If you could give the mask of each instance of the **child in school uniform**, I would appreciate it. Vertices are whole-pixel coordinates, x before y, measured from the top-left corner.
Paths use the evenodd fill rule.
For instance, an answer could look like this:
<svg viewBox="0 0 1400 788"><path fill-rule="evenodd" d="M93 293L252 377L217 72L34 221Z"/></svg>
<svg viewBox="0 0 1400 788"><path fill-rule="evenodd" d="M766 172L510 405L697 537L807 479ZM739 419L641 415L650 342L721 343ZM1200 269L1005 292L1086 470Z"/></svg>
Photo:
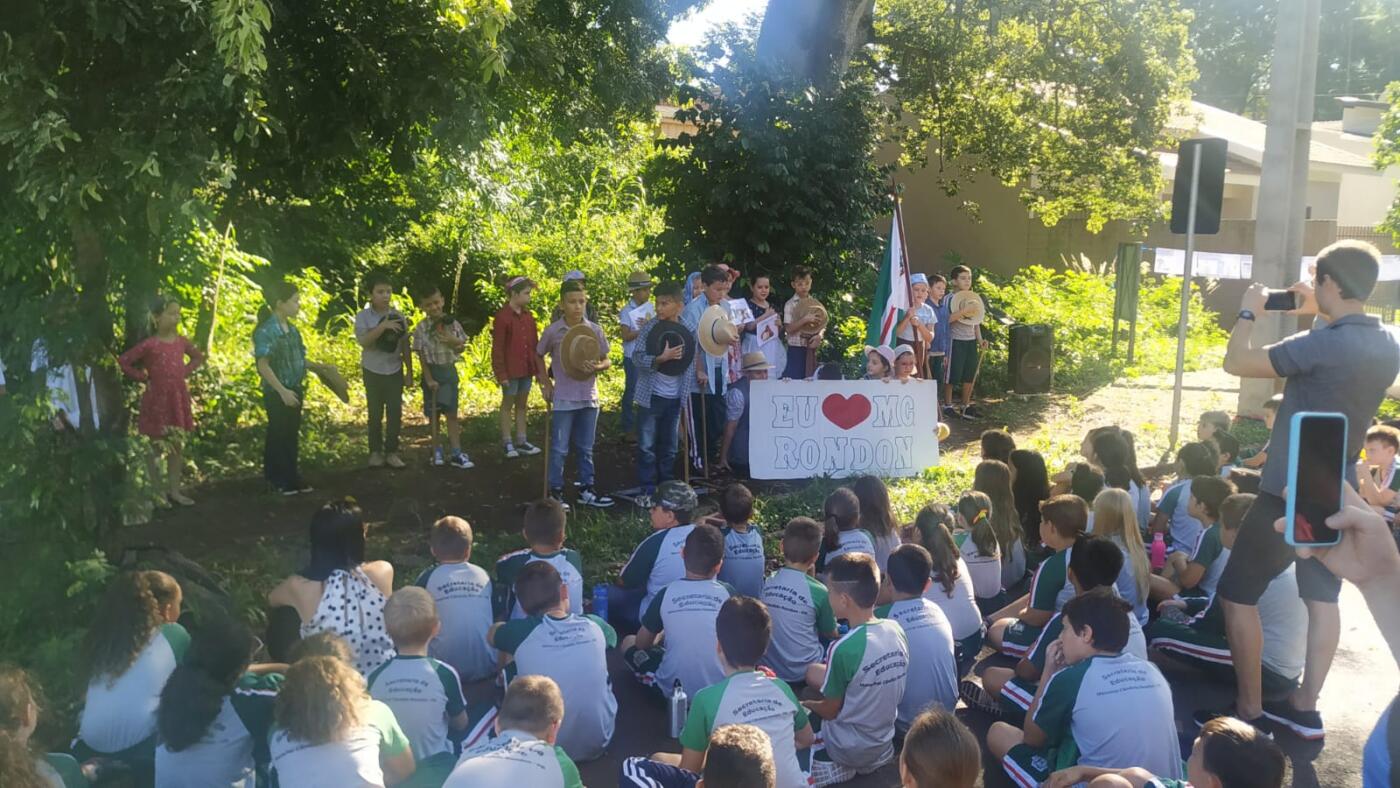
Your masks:
<svg viewBox="0 0 1400 788"><path fill-rule="evenodd" d="M685 347L681 342L667 343L658 355L648 353L648 344L653 330L664 321L676 321L682 311L681 286L674 282L663 282L655 288L655 318L642 325L629 355L637 380L633 397L638 411L638 478L642 494L639 505L645 508L659 483L674 479L682 399L686 394L687 373L671 375L660 371L661 365L682 359Z"/></svg>
<svg viewBox="0 0 1400 788"><path fill-rule="evenodd" d="M819 318L811 314L800 320L796 320L795 308L802 299L810 297L813 280L813 271L806 266L799 265L793 268L790 282L795 294L784 304L783 319L787 340L787 363L783 376L792 379L805 380L814 372L808 366L809 351L820 347L825 331L811 331L819 322Z"/></svg>
<svg viewBox="0 0 1400 788"><path fill-rule="evenodd" d="M443 788L480 788L502 786L523 788L584 788L577 767L556 741L565 712L564 701L557 686L549 677L532 675L518 677L507 688L495 726L497 736L465 751Z"/></svg>
<svg viewBox="0 0 1400 788"><path fill-rule="evenodd" d="M156 743L157 715L161 691L176 667L183 662L189 643L189 634L178 622L183 596L178 582L165 572L139 571L118 574L110 582L84 644L89 673L83 709L80 716L75 753L81 761L98 756L112 757L148 770L153 762Z"/></svg>
<svg viewBox="0 0 1400 788"><path fill-rule="evenodd" d="M1266 430L1271 433L1279 409L1282 403L1282 394L1275 394L1263 404L1263 419ZM1261 469L1268 458L1269 443L1266 439L1266 443L1253 454L1241 460L1240 466L1250 469Z"/></svg>
<svg viewBox="0 0 1400 788"><path fill-rule="evenodd" d="M398 454L404 388L412 383L413 373L408 322L392 305L394 286L387 274L376 270L365 277L364 288L370 299L369 303L355 315L354 335L360 347L361 363L368 408L369 467L379 467L386 465L397 470L406 466Z"/></svg>
<svg viewBox="0 0 1400 788"><path fill-rule="evenodd" d="M1131 617L1126 603L1106 587L1077 596L1064 605L1061 635L1048 649L1045 672L1024 720L1024 731L1006 722L995 722L987 734L987 746L1017 785L1040 785L1055 769L1075 765L1097 768L1125 768L1137 765L1169 780L1179 780L1184 776L1175 722L1171 688L1156 666L1124 650L1128 642ZM1122 560L1113 546L1107 545L1106 555Z"/></svg>
<svg viewBox="0 0 1400 788"><path fill-rule="evenodd" d="M1231 483L1216 475L1195 477L1191 482L1187 508L1193 518L1207 525L1189 552L1178 550L1171 554L1161 574L1150 577L1149 599L1154 603L1183 593L1192 596L1208 596L1213 595L1229 556L1222 542L1221 508L1224 501L1236 491Z"/></svg>
<svg viewBox="0 0 1400 788"><path fill-rule="evenodd" d="M618 639L615 630L598 616L572 613L571 591L551 562L537 561L524 565L515 580L515 595L527 616L496 625L491 632L492 643L501 653L508 682L520 676L545 675L556 683L565 703L565 712L556 742L574 761L588 761L602 756L613 737L618 705L611 686L607 663L607 649L617 646Z"/></svg>
<svg viewBox="0 0 1400 788"><path fill-rule="evenodd" d="M715 579L723 560L724 541L719 529L711 525L695 525L686 539L682 552L686 576L669 584L654 596L641 618L641 628L636 635L625 637L621 645L625 661L644 685L650 687L659 698L669 697L676 683L692 698L700 690L723 679L725 674L716 649L715 619L722 604L734 594L733 589Z"/></svg>
<svg viewBox="0 0 1400 788"><path fill-rule="evenodd" d="M955 644L950 623L938 605L924 598L924 594L932 585L932 558L922 546L910 544L901 546L891 554L881 593L882 606L876 608L875 616L897 622L904 632L910 653L918 656L908 667L904 692L899 702L896 730L901 733L907 730L921 711L931 706L952 710L957 706L959 670L956 663Z"/></svg>
<svg viewBox="0 0 1400 788"><path fill-rule="evenodd" d="M470 562L474 538L471 525L458 516L440 518L434 525L428 542L436 564L422 573L413 584L426 590L433 598L441 623L441 631L432 640L429 652L432 657L449 665L465 681L475 681L493 674L496 664L495 654L486 639L493 620L492 608L493 588L489 575L484 569Z"/></svg>
<svg viewBox="0 0 1400 788"><path fill-rule="evenodd" d="M1007 656L1024 657L1045 625L1075 593L1068 575L1068 570L1073 544L1086 530L1089 509L1084 500L1075 494L1053 496L1040 504L1042 520L1040 531L1042 543L1054 552L1037 568L1028 594L992 616L993 623L988 633L988 642Z"/></svg>
<svg viewBox="0 0 1400 788"><path fill-rule="evenodd" d="M1400 430L1379 424L1367 431L1365 439L1365 459L1357 464L1358 491L1366 502L1383 516L1388 524L1393 524L1396 512L1400 507L1400 472L1400 463L1397 459L1397 454L1400 450Z"/></svg>
<svg viewBox="0 0 1400 788"><path fill-rule="evenodd" d="M434 447L431 462L435 467L448 463L460 469L469 469L475 466L462 448L457 410L459 378L456 363L466 344L465 331L457 320L444 312L444 299L437 286L429 285L417 291L416 300L425 317L412 330L412 349L418 353L422 371L422 384L425 415L428 419ZM446 421L448 448L446 456L439 440L439 418Z"/></svg>
<svg viewBox="0 0 1400 788"><path fill-rule="evenodd" d="M250 665L256 642L248 628L234 619L218 617L204 621L192 640L184 663L176 668L162 689L157 716L157 730L160 741L155 758L155 788L200 788L211 785L254 785L265 779L270 757L266 746L283 665Z"/></svg>
<svg viewBox="0 0 1400 788"><path fill-rule="evenodd" d="M1202 413L1198 420L1196 430L1198 442L1206 442L1211 440L1220 433L1228 432L1232 426L1229 414L1223 411L1207 411Z"/></svg>
<svg viewBox="0 0 1400 788"><path fill-rule="evenodd" d="M77 760L68 753L37 753L32 750L31 739L40 722L40 690L30 675L21 668L11 665L0 665L0 751L4 752L0 760L7 762L0 770L13 784L33 786L37 788L88 788L90 782Z"/></svg>
<svg viewBox="0 0 1400 788"><path fill-rule="evenodd" d="M887 486L878 476L864 475L854 480L851 487L859 502L861 528L871 535L874 546L874 556L883 573L889 553L901 545L900 527L894 515Z"/></svg>
<svg viewBox="0 0 1400 788"><path fill-rule="evenodd" d="M908 533L908 543L920 545L929 552L932 564L931 573L932 583L924 593L924 598L938 605L948 619L955 642L955 658L959 677L967 674L974 664L983 644L985 629L981 612L975 598L975 588L971 573L947 526L948 518L947 507L941 504L931 504L920 511Z"/></svg>
<svg viewBox="0 0 1400 788"><path fill-rule="evenodd" d="M557 501L546 498L528 504L524 512L522 534L529 547L504 554L497 560L493 599L494 614L497 621L524 618L527 614L515 596L515 583L522 569L529 564L541 561L553 566L569 590L569 612L580 616L583 611L583 567L581 555L573 549L564 547L567 516L563 508Z"/></svg>
<svg viewBox="0 0 1400 788"><path fill-rule="evenodd" d="M578 503L596 508L606 508L614 505L613 499L594 490L593 452L599 408L597 374L610 368L609 345L600 326L584 317L589 296L580 281L566 281L561 287L562 316L545 329L537 346L539 384L546 400L551 404L551 428L548 476L549 496L563 504L565 462L571 449L575 452L580 485ZM580 359L581 369L588 374L582 379L576 379L564 362L569 353L563 346L566 334L580 325L589 328L596 342L597 358ZM546 366L546 356L552 357L552 366ZM546 368L553 372L553 381L546 374Z"/></svg>
<svg viewBox="0 0 1400 788"><path fill-rule="evenodd" d="M761 663L784 681L795 683L805 681L807 665L821 661L823 654L822 642L838 638L837 626L826 586L812 576L822 539L822 526L811 518L799 517L787 522L782 541L784 565L765 581L762 598L770 613L772 628L770 643Z"/></svg>
<svg viewBox="0 0 1400 788"><path fill-rule="evenodd" d="M652 499L649 514L652 531L635 549L620 572L618 583L622 588L642 592L639 613L646 611L655 595L668 584L685 576L685 566L682 556L682 547L695 526L692 522L693 512L699 501L693 489L683 481L671 480L661 484Z"/></svg>
<svg viewBox="0 0 1400 788"><path fill-rule="evenodd" d="M1094 534L1112 540L1123 555L1123 566L1115 585L1120 595L1133 606L1138 623L1145 626L1148 620L1148 599L1152 574L1149 559L1138 524L1134 503L1126 490L1111 488L1100 492L1093 502L1094 522Z"/></svg>
<svg viewBox="0 0 1400 788"><path fill-rule="evenodd" d="M1137 785L1152 788L1183 788L1191 786L1217 786L1221 788L1282 788L1286 772L1286 760L1283 752L1269 735L1238 719L1231 717L1218 717L1204 724L1194 741L1186 766L1185 781L1162 777L1142 768L1116 769L1076 766L1053 773L1052 778L1056 785L1073 785L1088 782L1089 788L1132 788Z"/></svg>
<svg viewBox="0 0 1400 788"><path fill-rule="evenodd" d="M758 526L752 522L754 495L745 485L736 483L728 486L722 491L720 498L720 512L723 523L721 529L725 539L725 555L718 579L732 586L736 592L745 596L760 597L763 590L765 575L765 561L763 536Z"/></svg>
<svg viewBox="0 0 1400 788"><path fill-rule="evenodd" d="M959 552L974 588L979 609L986 609L990 612L998 609L1006 602L1003 593L1003 568L997 536L992 524L990 498L984 493L974 491L962 494L955 508L958 532L954 539L960 539Z"/></svg>
<svg viewBox="0 0 1400 788"><path fill-rule="evenodd" d="M650 276L643 271L634 271L628 275L627 286L630 296L621 309L619 316L619 332L623 342L623 357L625 384L620 407L620 426L624 433L632 431L634 424L634 396L638 375L632 356L642 327L656 315L655 310L650 303L652 284Z"/></svg>
<svg viewBox="0 0 1400 788"><path fill-rule="evenodd" d="M1218 467L1217 454L1212 445L1200 442L1186 444L1178 450L1176 460L1178 481L1167 487L1158 503L1150 529L1150 533L1164 533L1169 554L1179 550L1190 550L1197 542L1200 535L1205 529L1204 524L1189 512L1188 500L1192 481L1195 477L1215 475Z"/></svg>
<svg viewBox="0 0 1400 788"><path fill-rule="evenodd" d="M504 454L508 459L539 454L541 450L527 440L527 420L529 395L533 380L541 371L536 354L539 339L537 326L533 315L528 307L536 284L527 277L517 276L506 281L507 302L494 316L492 326L492 361L493 373L502 391L499 424ZM515 428L515 440L511 438L512 422Z"/></svg>
<svg viewBox="0 0 1400 788"><path fill-rule="evenodd" d="M1240 449L1240 442L1234 435L1227 431L1219 431L1211 438L1210 443L1216 448L1218 455L1218 476L1228 480L1238 464Z"/></svg>
<svg viewBox="0 0 1400 788"><path fill-rule="evenodd" d="M397 590L387 601L384 611L385 626L395 645L396 655L368 676L367 689L371 697L389 707L408 741L417 764L417 772L440 774L443 780L455 762L453 738L466 732L472 724L457 672L449 665L428 656L428 646L441 628L432 596L422 588L411 586ZM477 721L495 715L489 706L476 710Z"/></svg>
<svg viewBox="0 0 1400 788"><path fill-rule="evenodd" d="M879 594L880 572L871 555L849 554L837 557L831 564L829 576L830 598L835 615L849 622L850 630L828 648L826 661L808 666L807 685L819 688L820 700L803 701L810 712L822 720L819 735L812 754L811 777L813 786L830 785L875 771L892 760L899 701L904 694L910 647L899 623L875 617L874 608Z"/></svg>
<svg viewBox="0 0 1400 788"><path fill-rule="evenodd" d="M861 513L859 499L849 487L842 487L835 490L825 499L823 516L825 521L822 551L818 558L817 570L819 574L824 574L830 561L839 556L849 553L863 553L875 557L874 539L869 532L860 527Z"/></svg>
<svg viewBox="0 0 1400 788"><path fill-rule="evenodd" d="M976 738L951 710L935 707L921 713L910 727L905 737L899 763L900 767L901 788L975 788L981 775L981 750Z"/></svg>
<svg viewBox="0 0 1400 788"><path fill-rule="evenodd" d="M696 693L680 736L682 754L656 753L649 758L630 758L622 765L620 785L644 788L694 785L704 764L711 737L719 727L731 724L753 725L762 731L768 740L775 766L775 788L806 788L809 778L798 760L798 751L811 747L814 737L806 709L799 703L791 687L756 665L768 647L772 623L765 605L755 598L740 596L729 599L721 607L716 620L716 632L726 678Z"/></svg>
<svg viewBox="0 0 1400 788"><path fill-rule="evenodd" d="M415 771L416 765L410 743L389 707L368 695L364 678L350 664L331 656L304 657L290 666L276 700L274 725L269 743L273 773L279 785L301 788L343 788L347 786L387 786L407 780Z"/></svg>

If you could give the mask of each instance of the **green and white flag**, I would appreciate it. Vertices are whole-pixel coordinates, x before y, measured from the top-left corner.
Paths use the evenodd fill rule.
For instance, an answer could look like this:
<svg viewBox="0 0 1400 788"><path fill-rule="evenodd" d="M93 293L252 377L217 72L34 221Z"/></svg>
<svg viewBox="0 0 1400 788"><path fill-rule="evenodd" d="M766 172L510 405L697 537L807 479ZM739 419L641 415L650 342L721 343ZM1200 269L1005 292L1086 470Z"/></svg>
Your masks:
<svg viewBox="0 0 1400 788"><path fill-rule="evenodd" d="M910 306L910 283L909 272L903 244L902 217L900 208L896 205L890 231L890 236L885 257L880 271L872 306L872 313L867 325L866 344L874 346L893 345L895 341L895 330L904 313Z"/></svg>

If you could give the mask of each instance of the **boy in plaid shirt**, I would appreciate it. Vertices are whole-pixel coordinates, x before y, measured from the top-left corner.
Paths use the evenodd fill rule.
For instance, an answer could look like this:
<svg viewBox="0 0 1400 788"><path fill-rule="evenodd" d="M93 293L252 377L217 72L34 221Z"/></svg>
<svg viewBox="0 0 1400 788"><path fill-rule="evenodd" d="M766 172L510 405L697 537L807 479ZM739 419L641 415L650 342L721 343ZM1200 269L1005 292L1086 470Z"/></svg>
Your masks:
<svg viewBox="0 0 1400 788"><path fill-rule="evenodd" d="M417 292L415 300L426 316L413 328L412 347L421 360L424 410L429 421L433 444L432 465L444 466L444 453L438 428L439 416L446 419L450 453L447 462L457 468L469 469L475 466L461 447L460 426L457 413L459 378L456 363L466 343L466 335L459 322L444 312L444 299L437 286L427 285Z"/></svg>
<svg viewBox="0 0 1400 788"><path fill-rule="evenodd" d="M662 363L682 358L684 349L680 344L670 346L657 356L650 355L647 350L650 334L660 321L675 321L683 308L681 284L675 282L663 282L654 291L656 319L647 322L638 334L630 357L638 378L633 401L638 410L638 476L644 498L639 505L647 504L659 483L673 479L677 449L677 439L684 383L681 375L666 375L657 370Z"/></svg>

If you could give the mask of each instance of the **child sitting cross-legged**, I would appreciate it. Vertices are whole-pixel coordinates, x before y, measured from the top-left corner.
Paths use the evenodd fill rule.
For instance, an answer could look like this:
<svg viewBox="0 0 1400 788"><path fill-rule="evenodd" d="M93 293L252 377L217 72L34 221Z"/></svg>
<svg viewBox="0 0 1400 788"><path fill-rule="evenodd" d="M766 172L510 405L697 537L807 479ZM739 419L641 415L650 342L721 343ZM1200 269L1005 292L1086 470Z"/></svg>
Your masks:
<svg viewBox="0 0 1400 788"><path fill-rule="evenodd" d="M976 738L964 723L958 720L951 709L931 708L918 716L910 727L905 737L900 759L901 788L975 788L981 775L981 750Z"/></svg>
<svg viewBox="0 0 1400 788"><path fill-rule="evenodd" d="M492 582L484 568L470 563L474 539L472 527L463 518L448 516L440 519L434 524L430 537L430 549L437 563L419 576L414 584L427 590L434 600L441 622L441 630L431 643L431 656L449 665L466 681L476 681L491 675L496 668L496 659L486 637L492 622Z"/></svg>
<svg viewBox="0 0 1400 788"><path fill-rule="evenodd" d="M1025 657L1021 658L1014 669L990 667L983 673L981 689L970 680L961 684L962 693L969 705L994 714L1004 714L1017 722L1025 714L1047 669L1047 655L1064 627L1064 615L1060 612L1051 618ZM1123 563L1121 551L1111 540L1096 536L1084 536L1077 541L1072 552L1069 575L1078 596L1103 587L1113 591ZM1135 616L1129 613L1128 637L1124 652L1147 660L1147 646L1145 636Z"/></svg>
<svg viewBox="0 0 1400 788"><path fill-rule="evenodd" d="M1143 768L1116 769L1076 766L1052 774L1051 785L1074 785L1087 782L1090 788L1205 788L1281 788L1285 775L1285 756L1273 739L1252 725L1231 717L1218 717L1204 724L1194 742L1186 768L1186 780L1162 778Z"/></svg>
<svg viewBox="0 0 1400 788"><path fill-rule="evenodd" d="M1155 665L1125 651L1130 634L1130 607L1109 588L1092 590L1067 602L1063 610L1064 623L1057 641L1047 649L1045 673L1024 720L1024 730L1002 721L994 723L987 734L987 747L1018 785L1040 785L1049 779L1051 771L1075 765L1111 769L1139 766L1166 779L1178 780L1183 776L1170 686ZM1109 544L1107 549L1121 562L1117 548ZM1117 573L1116 567L1107 580L1111 584Z"/></svg>
<svg viewBox="0 0 1400 788"><path fill-rule="evenodd" d="M1191 485L1195 478L1201 476L1214 476L1218 474L1218 453L1212 444L1200 442L1186 443L1177 451L1176 468L1179 479L1165 490L1156 508L1156 513L1150 525L1151 533L1164 533L1169 554L1179 550L1190 550L1206 526L1190 512L1188 502Z"/></svg>
<svg viewBox="0 0 1400 788"><path fill-rule="evenodd" d="M724 560L718 579L733 586L736 592L745 596L760 597L763 591L765 571L765 560L763 536L757 525L752 523L754 508L754 495L746 485L736 483L727 486L722 492L720 498L720 512L723 522L721 529L725 539L725 551Z"/></svg>
<svg viewBox="0 0 1400 788"><path fill-rule="evenodd" d="M905 537L909 543L922 545L928 552L932 562L931 583L922 596L939 607L948 619L955 642L955 656L959 678L966 674L976 661L984 640L984 623L974 596L975 588L969 567L962 557L946 524L949 518L947 507L941 504L931 504L920 511ZM999 585L999 560L994 555L992 571ZM984 534L991 534L989 524Z"/></svg>
<svg viewBox="0 0 1400 788"><path fill-rule="evenodd" d="M8 786L31 788L88 788L89 780L75 758L65 753L40 754L34 751L31 740L39 724L40 690L31 677L21 668L11 665L0 665L0 775Z"/></svg>
<svg viewBox="0 0 1400 788"><path fill-rule="evenodd" d="M762 601L740 595L725 602L717 615L716 628L721 659L728 674L724 680L699 691L694 697L680 739L683 754L655 753L650 759L630 758L622 765L620 785L641 787L660 786L683 788L694 785L705 762L711 736L719 726L735 723L752 725L760 729L770 743L778 788L805 788L809 782L796 753L810 746L814 738L806 711L788 685L757 665L768 645L772 622Z"/></svg>
<svg viewBox="0 0 1400 788"><path fill-rule="evenodd" d="M598 616L571 613L571 591L551 562L537 561L525 565L515 580L515 596L528 616L495 625L490 635L491 642L500 652L508 679L526 675L545 675L557 684L565 703L565 712L556 742L575 762L599 758L613 738L618 705L611 686L607 665L607 649L617 646L617 632Z"/></svg>
<svg viewBox="0 0 1400 788"><path fill-rule="evenodd" d="M716 618L721 607L733 594L733 589L715 579L723 561L724 541L718 527L703 524L695 526L686 539L682 554L686 575L660 590L643 613L639 633L624 639L622 645L624 659L642 682L656 691L658 697L669 697L677 682L691 698L700 690L723 679L726 673L717 653Z"/></svg>
<svg viewBox="0 0 1400 788"><path fill-rule="evenodd" d="M497 736L464 751L452 773L443 784L444 788L584 788L577 767L556 741L565 712L563 699L556 684L546 676L520 676L508 685L495 726Z"/></svg>
<svg viewBox="0 0 1400 788"><path fill-rule="evenodd" d="M568 612L579 616L583 611L583 589L582 558L576 550L565 547L567 513L559 502L547 497L528 504L524 512L522 534L529 547L504 554L497 560L495 581L493 585L493 604L496 621L522 619L528 615L515 595L516 582L523 567L535 562L546 562L553 566L568 588Z"/></svg>
<svg viewBox="0 0 1400 788"><path fill-rule="evenodd" d="M781 679L790 683L802 682L805 678L807 666L823 660L822 640L831 641L838 637L837 626L826 586L812 576L823 535L822 526L811 518L799 517L789 521L783 534L782 549L785 563L764 584L762 598L769 611L772 622L771 642L761 662Z"/></svg>
<svg viewBox="0 0 1400 788"><path fill-rule="evenodd" d="M819 786L846 781L877 770L894 758L893 742L899 702L904 692L909 659L908 642L899 623L875 617L874 610L880 588L880 573L872 556L856 553L837 557L831 564L828 579L831 603L836 616L849 622L850 631L830 646L825 663L812 664L807 671L807 685L819 688L820 700L807 700L802 703L823 722L812 755L812 785Z"/></svg>
<svg viewBox="0 0 1400 788"><path fill-rule="evenodd" d="M452 737L494 716L494 707L477 708L469 715L458 674L447 664L428 656L429 642L440 632L440 623L432 597L422 588L410 586L398 590L387 601L384 611L386 628L395 645L396 655L369 675L366 685L370 696L389 707L409 741L420 772L428 771L444 779L455 761Z"/></svg>
<svg viewBox="0 0 1400 788"><path fill-rule="evenodd" d="M959 674L955 656L955 644L950 623L938 605L923 596L932 585L932 560L927 550L917 544L901 545L889 557L888 566L879 601L886 602L874 612L877 617L897 621L905 635L910 653L919 655L908 667L904 692L898 706L897 731L904 732L921 711L932 706L953 710L956 706Z"/></svg>
<svg viewBox="0 0 1400 788"><path fill-rule="evenodd" d="M994 622L988 632L988 642L1007 656L1024 657L1045 625L1075 593L1068 575L1068 567L1074 542L1085 532L1088 518L1088 507L1084 499L1074 494L1063 494L1047 499L1040 504L1041 517L1040 534L1042 543L1054 552L1037 568L1028 594L990 617Z"/></svg>
<svg viewBox="0 0 1400 788"><path fill-rule="evenodd" d="M991 500L985 493L971 491L961 495L954 510L958 531L955 540L971 581L979 609L998 610L1004 605L1002 556L999 541L991 520Z"/></svg>
<svg viewBox="0 0 1400 788"><path fill-rule="evenodd" d="M692 522L693 513L698 504L698 496L688 483L678 480L669 480L659 485L650 501L649 518L653 531L637 546L620 572L618 583L622 588L643 592L637 616L646 611L655 595L668 584L685 576L682 547L695 526Z"/></svg>
<svg viewBox="0 0 1400 788"><path fill-rule="evenodd" d="M839 487L826 497L823 505L824 537L817 565L818 575L825 575L827 566L831 560L840 555L852 553L864 553L873 557L876 553L873 536L861 527L861 510L858 496L848 487Z"/></svg>
<svg viewBox="0 0 1400 788"><path fill-rule="evenodd" d="M1150 599L1154 603L1182 594L1203 597L1213 595L1229 555L1222 542L1221 508L1225 500L1236 491L1230 482L1215 476L1201 476L1191 480L1188 508L1194 518L1207 525L1189 551L1180 549L1168 556L1168 560L1161 573L1150 578Z"/></svg>
<svg viewBox="0 0 1400 788"><path fill-rule="evenodd" d="M776 769L772 756L772 749L763 731L752 725L731 724L717 728L710 737L709 748L702 777L696 784L696 788L767 788L776 786Z"/></svg>

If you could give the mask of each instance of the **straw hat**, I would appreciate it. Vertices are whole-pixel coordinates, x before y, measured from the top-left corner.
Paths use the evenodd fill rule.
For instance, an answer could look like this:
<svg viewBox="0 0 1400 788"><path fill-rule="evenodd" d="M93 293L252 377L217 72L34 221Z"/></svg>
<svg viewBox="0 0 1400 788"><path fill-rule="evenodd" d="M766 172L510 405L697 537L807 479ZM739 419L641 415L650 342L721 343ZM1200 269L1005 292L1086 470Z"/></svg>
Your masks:
<svg viewBox="0 0 1400 788"><path fill-rule="evenodd" d="M659 320L654 323L647 337L646 352L652 356L658 356L665 351L667 346L681 346L683 350L681 358L664 362L657 366L657 372L667 375L680 375L690 368L694 360L696 342L695 337L684 325L675 321Z"/></svg>
<svg viewBox="0 0 1400 788"><path fill-rule="evenodd" d="M980 325L985 318L986 312L985 305L980 296L972 291L961 291L951 295L950 312L957 312L970 306L974 309L970 314L959 321L964 324L973 325Z"/></svg>
<svg viewBox="0 0 1400 788"><path fill-rule="evenodd" d="M814 334L819 333L827 327L829 320L829 315L826 309L817 299L810 297L800 299L794 306L793 317L793 323L799 322L805 317L812 315L816 316L817 320L816 324L803 329L801 333L806 334Z"/></svg>
<svg viewBox="0 0 1400 788"><path fill-rule="evenodd" d="M739 331L730 318L727 310L723 304L716 304L708 307L701 315L697 330L698 340L701 347L708 354L714 356L724 355L735 339L739 337Z"/></svg>
<svg viewBox="0 0 1400 788"><path fill-rule="evenodd" d="M602 347L592 325L585 321L568 329L561 340L558 352L562 360L562 366L566 374L575 380L584 381L589 379L597 373L584 365L588 362L602 359Z"/></svg>
<svg viewBox="0 0 1400 788"><path fill-rule="evenodd" d="M649 275L643 271L634 271L628 275L627 282L627 288L629 292L644 288L652 287L653 283Z"/></svg>
<svg viewBox="0 0 1400 788"><path fill-rule="evenodd" d="M774 368L774 365L770 363L764 353L755 351L755 352L744 353L741 359L741 363L740 370L746 373L756 371L770 370Z"/></svg>

